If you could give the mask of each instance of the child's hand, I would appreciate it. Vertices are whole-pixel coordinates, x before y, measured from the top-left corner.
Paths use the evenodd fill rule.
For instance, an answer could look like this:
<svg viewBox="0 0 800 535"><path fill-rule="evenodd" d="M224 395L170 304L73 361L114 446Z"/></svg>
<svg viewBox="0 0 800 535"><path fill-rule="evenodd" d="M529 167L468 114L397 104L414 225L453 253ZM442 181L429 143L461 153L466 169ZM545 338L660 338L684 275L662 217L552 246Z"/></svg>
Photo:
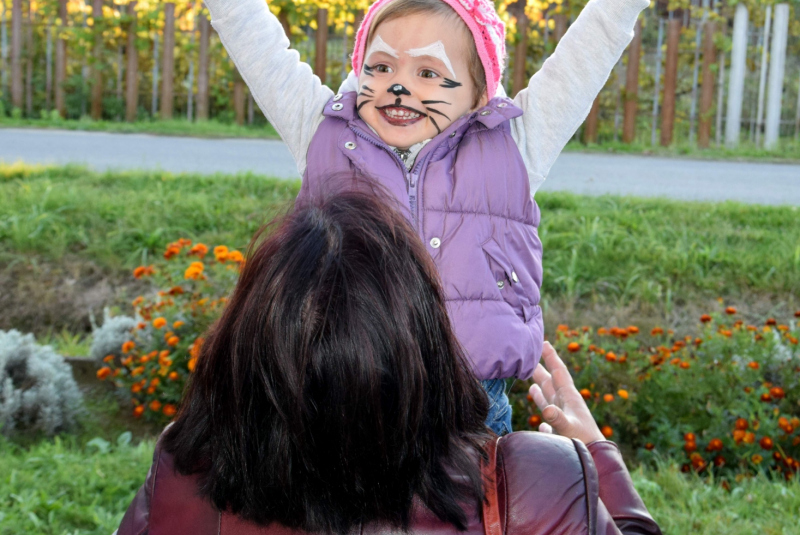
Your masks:
<svg viewBox="0 0 800 535"><path fill-rule="evenodd" d="M542 359L547 369L540 363L535 370L533 377L535 383L529 391L534 401L541 411L545 421L539 428L539 432L555 433L570 438L578 439L585 444L605 439L598 427L582 396L575 387L568 369L549 342L544 342Z"/></svg>

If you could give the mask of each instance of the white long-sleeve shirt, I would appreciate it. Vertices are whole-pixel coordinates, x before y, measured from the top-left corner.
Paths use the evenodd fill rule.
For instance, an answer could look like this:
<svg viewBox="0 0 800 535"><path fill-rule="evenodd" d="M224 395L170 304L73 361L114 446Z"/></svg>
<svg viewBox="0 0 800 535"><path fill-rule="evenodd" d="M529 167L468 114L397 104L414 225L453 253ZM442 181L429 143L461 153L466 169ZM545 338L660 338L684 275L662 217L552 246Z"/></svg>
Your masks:
<svg viewBox="0 0 800 535"><path fill-rule="evenodd" d="M559 154L589 113L592 104L633 36L633 29L640 12L649 6L649 0L590 0L580 15L562 38L553 54L530 80L528 87L517 94L513 102L524 111L523 115L511 121L512 136L520 151L527 169L532 193L542 184ZM279 21L270 11L265 0L204 0L212 15L212 24L263 113L287 145L302 176L306 167L306 153L313 137L323 119L322 110L334 93L314 75L309 65L301 61L298 52L289 48L289 42ZM355 74L351 74L342 86L342 91L357 89Z"/></svg>

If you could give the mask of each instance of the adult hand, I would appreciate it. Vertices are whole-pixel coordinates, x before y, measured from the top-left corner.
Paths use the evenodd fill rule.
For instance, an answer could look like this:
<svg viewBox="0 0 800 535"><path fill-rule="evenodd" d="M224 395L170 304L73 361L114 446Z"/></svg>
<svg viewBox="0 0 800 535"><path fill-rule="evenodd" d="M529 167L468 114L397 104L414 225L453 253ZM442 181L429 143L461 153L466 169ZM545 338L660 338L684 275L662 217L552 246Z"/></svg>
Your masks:
<svg viewBox="0 0 800 535"><path fill-rule="evenodd" d="M605 439L581 395L575 387L569 371L550 343L545 341L541 360L545 366L540 363L535 370L533 376L534 382L529 391L534 401L541 411L545 422L539 426L539 432L555 433L570 438L578 439L585 444Z"/></svg>

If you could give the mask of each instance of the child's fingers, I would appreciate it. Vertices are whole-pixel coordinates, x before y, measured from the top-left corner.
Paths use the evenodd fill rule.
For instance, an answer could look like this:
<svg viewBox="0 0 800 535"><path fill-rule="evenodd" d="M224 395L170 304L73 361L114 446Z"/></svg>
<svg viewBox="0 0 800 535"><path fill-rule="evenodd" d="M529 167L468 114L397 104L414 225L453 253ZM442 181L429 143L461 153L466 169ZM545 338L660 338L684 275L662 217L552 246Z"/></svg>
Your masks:
<svg viewBox="0 0 800 535"><path fill-rule="evenodd" d="M553 429L550 425L546 423L542 423L538 428L539 432L552 434L553 433Z"/></svg>
<svg viewBox="0 0 800 535"><path fill-rule="evenodd" d="M545 362L555 390L561 387L573 384L573 380L571 375L565 364L558 355L555 350L549 342L545 342L543 350L542 358Z"/></svg>

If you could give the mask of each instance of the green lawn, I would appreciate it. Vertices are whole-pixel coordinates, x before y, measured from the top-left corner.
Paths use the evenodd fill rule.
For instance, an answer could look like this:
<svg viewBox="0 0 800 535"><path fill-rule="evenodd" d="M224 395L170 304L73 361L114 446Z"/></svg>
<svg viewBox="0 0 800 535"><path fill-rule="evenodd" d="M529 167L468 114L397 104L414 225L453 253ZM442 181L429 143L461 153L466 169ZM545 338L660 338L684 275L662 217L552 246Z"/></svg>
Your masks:
<svg viewBox="0 0 800 535"><path fill-rule="evenodd" d="M143 482L150 464L154 442L152 438L128 442L129 435L105 433L95 438L68 438L43 441L26 448L0 439L0 535L28 533L47 534L109 534L116 528L136 491ZM666 535L704 534L773 535L796 533L800 502L800 485L770 481L762 477L736 485L729 493L711 482L679 473L678 466L666 462L658 469L638 468L633 473L634 484Z"/></svg>
<svg viewBox="0 0 800 535"><path fill-rule="evenodd" d="M800 304L800 210L796 207L771 207L731 203L705 203L606 196L593 197L541 192L536 197L542 208L541 236L544 244L544 305L576 310L599 309L648 308L665 317L690 303L705 308L719 296L742 307L745 314L749 305L769 314L774 304L793 312ZM34 273L43 266L71 266L78 271L89 264L93 274L131 281L128 270L161 254L165 245L179 237L242 248L260 225L290 208L300 182L276 180L254 175L174 175L163 172L92 172L80 167L46 168L14 165L0 167L0 275L9 268ZM60 334L61 326L56 321L50 335ZM594 324L604 324L607 318L595 318Z"/></svg>
<svg viewBox="0 0 800 535"><path fill-rule="evenodd" d="M219 122L214 120L190 122L183 119L142 121L132 123L109 121L93 121L89 119L77 120L8 118L0 116L0 128L41 128L120 133L131 133L150 134L168 136L182 136L206 138L258 138L277 139L278 135L270 124L255 126L240 126L236 124Z"/></svg>

